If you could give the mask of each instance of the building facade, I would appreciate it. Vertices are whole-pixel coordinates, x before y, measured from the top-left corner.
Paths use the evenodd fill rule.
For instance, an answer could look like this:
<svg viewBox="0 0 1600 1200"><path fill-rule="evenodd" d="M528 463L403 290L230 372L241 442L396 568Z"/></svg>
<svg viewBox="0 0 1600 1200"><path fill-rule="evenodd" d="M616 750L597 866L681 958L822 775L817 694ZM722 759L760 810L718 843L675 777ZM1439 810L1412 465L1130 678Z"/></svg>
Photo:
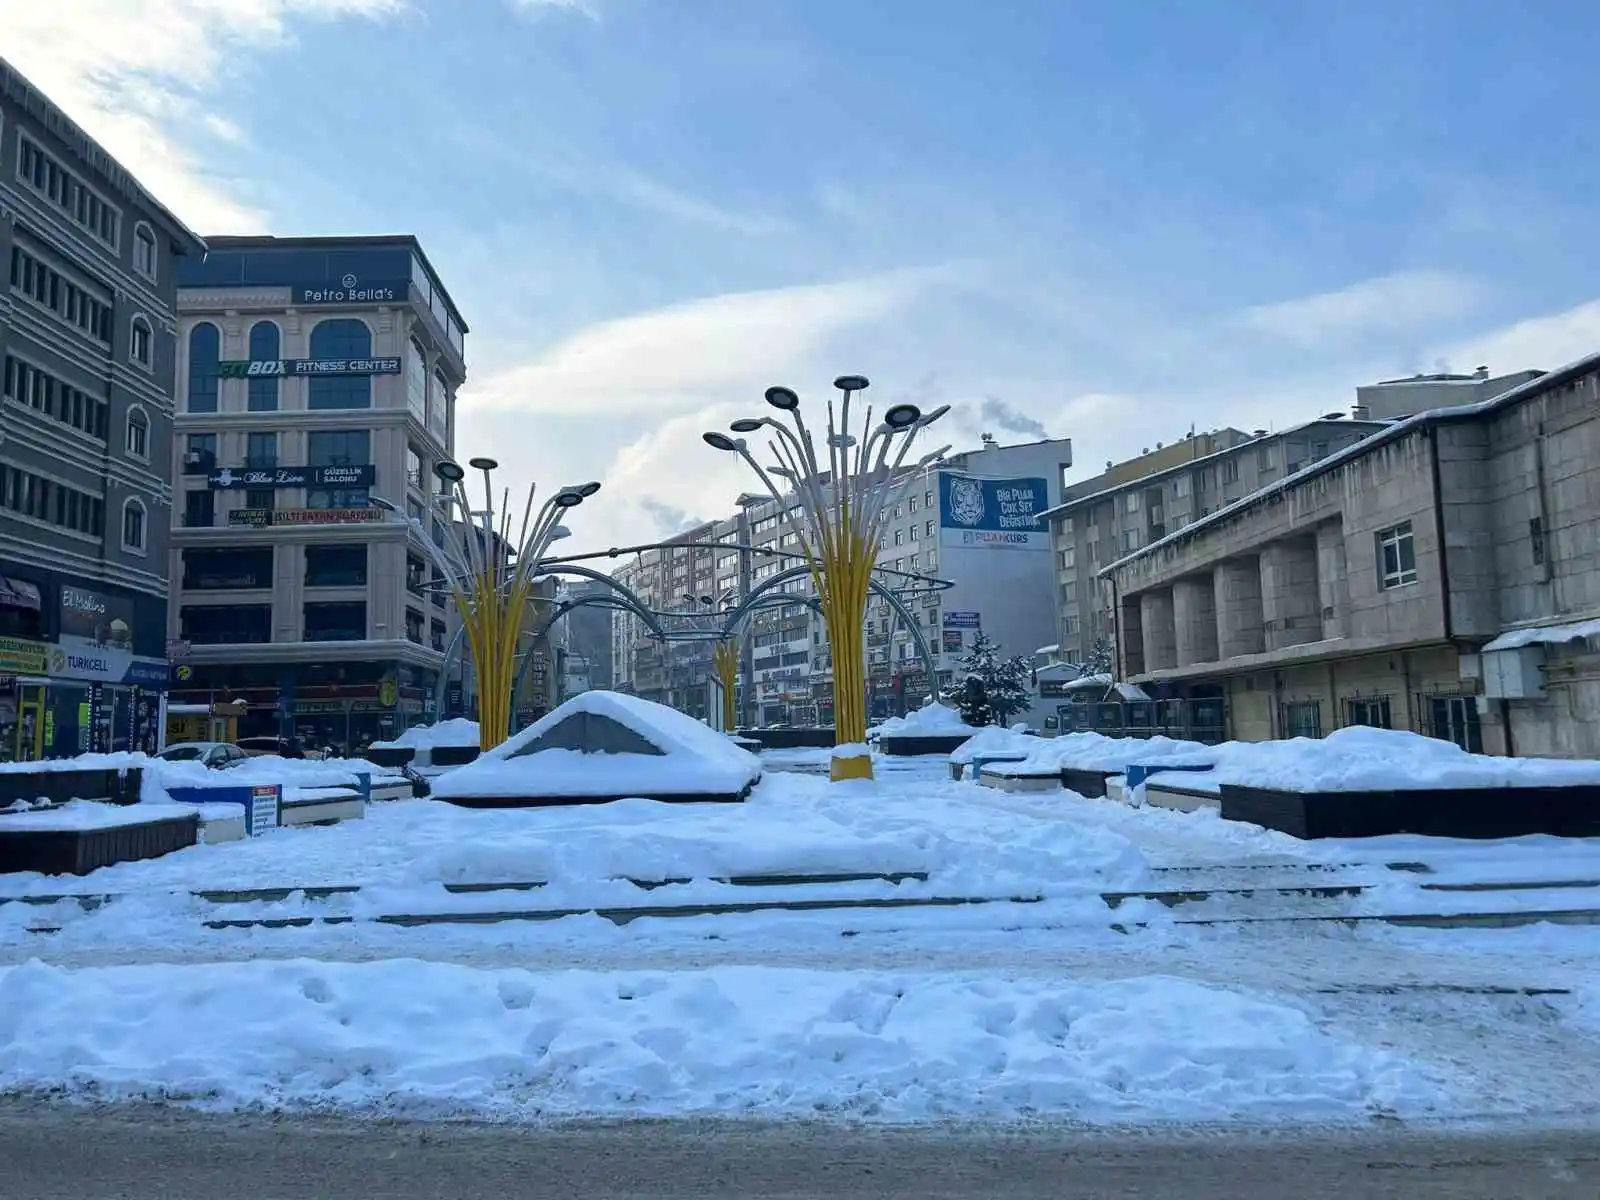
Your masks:
<svg viewBox="0 0 1600 1200"><path fill-rule="evenodd" d="M170 633L183 652L172 691L191 702L230 696L251 702L240 734L276 733L353 748L432 717L435 688L457 620L421 538L443 545L451 532L430 501L440 488L433 466L454 455L455 397L465 378L464 322L414 237L212 238L206 258L186 265L179 279L178 404L170 460L175 483ZM373 503L376 498L420 522L423 533Z"/></svg>
<svg viewBox="0 0 1600 1200"><path fill-rule="evenodd" d="M1054 597L1058 621L1053 639L1057 660L1077 665L1110 653L1114 619L1108 596L1096 578L1100 569L1231 503L1387 427L1384 422L1344 419L1335 414L1277 433L1228 429L1194 435L1122 464L1110 465L1101 475L1069 486L1064 502L1047 513L1054 560Z"/></svg>
<svg viewBox="0 0 1600 1200"><path fill-rule="evenodd" d="M1358 387L1353 415L1362 418L1381 420L1397 420L1440 408L1465 406L1489 400L1540 375L1539 370L1525 370L1495 377L1485 365L1471 374L1436 373L1415 375Z"/></svg>
<svg viewBox="0 0 1600 1200"><path fill-rule="evenodd" d="M167 684L168 541L175 340L175 276L180 264L202 255L205 245L10 65L0 59L0 253L8 264L8 285L0 294L0 351L4 381L0 412L0 760L67 756L88 750L154 748L159 734L161 693Z"/></svg>
<svg viewBox="0 0 1600 1200"><path fill-rule="evenodd" d="M1353 723L1414 730L1492 754L1600 757L1600 497L1594 465L1600 452L1600 354L1467 408L1439 409L1408 419L1102 568L1114 598L1118 657L1122 674L1163 700L1212 695L1226 702L1229 735L1244 740L1316 735Z"/></svg>

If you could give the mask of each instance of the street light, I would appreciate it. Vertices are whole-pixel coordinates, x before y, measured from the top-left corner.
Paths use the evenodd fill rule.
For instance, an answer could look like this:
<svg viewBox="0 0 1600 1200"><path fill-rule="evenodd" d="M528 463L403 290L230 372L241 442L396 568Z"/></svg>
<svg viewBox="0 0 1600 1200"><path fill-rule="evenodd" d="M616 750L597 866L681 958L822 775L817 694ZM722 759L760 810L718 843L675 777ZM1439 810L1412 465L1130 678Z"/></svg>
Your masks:
<svg viewBox="0 0 1600 1200"><path fill-rule="evenodd" d="M949 447L927 454L908 471L905 460L916 434L946 414L948 405L926 414L909 402L892 405L875 426L869 404L857 435L851 432L850 410L853 397L870 386L864 375L841 375L833 384L844 394L837 410L830 400L822 456L801 414L799 394L787 387L769 387L763 395L767 405L787 416L794 427L772 417L743 418L732 423L731 432L744 436L769 427L774 433L768 444L775 461L765 468L751 454L745 440L713 430L702 439L715 449L739 455L756 474L780 510L810 568L833 653L836 745L855 745L866 741L866 670L863 627L872 574L889 503L914 477L914 472L940 459ZM834 757L829 775L835 780L872 777L871 757ZM775 477L789 482L798 508L779 490Z"/></svg>
<svg viewBox="0 0 1600 1200"><path fill-rule="evenodd" d="M466 470L452 460L439 461L433 468L442 485L429 504L448 532L441 546L430 537L419 518L405 516L394 502L372 495L371 503L419 532L423 548L454 598L473 661L479 692L480 749L489 750L503 742L510 732L518 644L523 612L532 596L537 570L550 543L571 533L559 520L563 513L598 492L601 484L593 481L561 488L534 511L535 485L530 485L520 524L514 531L509 489L504 489L498 509L493 498L493 473L500 465L490 457L475 457L467 464L483 476L484 506L474 510L467 493Z"/></svg>

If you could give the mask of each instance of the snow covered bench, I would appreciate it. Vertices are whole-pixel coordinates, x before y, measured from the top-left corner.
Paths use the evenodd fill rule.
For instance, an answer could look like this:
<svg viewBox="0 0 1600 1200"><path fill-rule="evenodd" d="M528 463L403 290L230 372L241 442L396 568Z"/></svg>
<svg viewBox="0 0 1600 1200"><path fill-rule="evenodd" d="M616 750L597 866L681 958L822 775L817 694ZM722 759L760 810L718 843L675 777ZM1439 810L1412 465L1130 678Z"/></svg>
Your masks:
<svg viewBox="0 0 1600 1200"><path fill-rule="evenodd" d="M196 844L201 818L194 808L172 804L115 805L90 801L74 801L64 805L0 815L0 872L33 872L84 875L108 865L157 857Z"/></svg>
<svg viewBox="0 0 1600 1200"><path fill-rule="evenodd" d="M365 801L360 790L346 787L289 787L284 789L281 820L284 826L318 825L334 824L346 820L365 818Z"/></svg>

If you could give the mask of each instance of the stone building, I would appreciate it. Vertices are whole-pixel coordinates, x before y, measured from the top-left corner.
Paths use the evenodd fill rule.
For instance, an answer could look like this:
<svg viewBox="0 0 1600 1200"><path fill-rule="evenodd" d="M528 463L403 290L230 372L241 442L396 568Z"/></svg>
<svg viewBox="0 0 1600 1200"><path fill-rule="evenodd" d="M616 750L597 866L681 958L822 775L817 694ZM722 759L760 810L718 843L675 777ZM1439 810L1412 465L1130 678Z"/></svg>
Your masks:
<svg viewBox="0 0 1600 1200"><path fill-rule="evenodd" d="M1526 381L1489 401L1414 416L1159 539L1099 571L1111 590L1120 671L1161 698L1223 697L1231 736L1246 740L1321 734L1352 723L1416 730L1488 753L1600 757L1600 471L1600 354Z"/></svg>

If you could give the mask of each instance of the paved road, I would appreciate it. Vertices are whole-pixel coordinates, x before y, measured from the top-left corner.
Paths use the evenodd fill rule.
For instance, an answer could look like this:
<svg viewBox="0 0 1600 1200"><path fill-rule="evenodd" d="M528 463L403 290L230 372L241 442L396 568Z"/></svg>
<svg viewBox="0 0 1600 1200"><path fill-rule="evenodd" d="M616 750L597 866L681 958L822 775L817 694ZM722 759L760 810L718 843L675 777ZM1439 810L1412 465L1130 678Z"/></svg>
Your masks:
<svg viewBox="0 0 1600 1200"><path fill-rule="evenodd" d="M809 1126L638 1123L543 1129L473 1126L370 1124L318 1119L214 1118L151 1110L93 1112L0 1105L0 1194L7 1200L328 1200L509 1200L538 1197L622 1200L841 1197L847 1200L1180 1197L1187 1200L1306 1200L1318 1197L1477 1200L1593 1200L1600 1195L1600 1131L1516 1134L1414 1133L1397 1128L1353 1134L1226 1136L1216 1132L1128 1136L1064 1130L861 1131Z"/></svg>

